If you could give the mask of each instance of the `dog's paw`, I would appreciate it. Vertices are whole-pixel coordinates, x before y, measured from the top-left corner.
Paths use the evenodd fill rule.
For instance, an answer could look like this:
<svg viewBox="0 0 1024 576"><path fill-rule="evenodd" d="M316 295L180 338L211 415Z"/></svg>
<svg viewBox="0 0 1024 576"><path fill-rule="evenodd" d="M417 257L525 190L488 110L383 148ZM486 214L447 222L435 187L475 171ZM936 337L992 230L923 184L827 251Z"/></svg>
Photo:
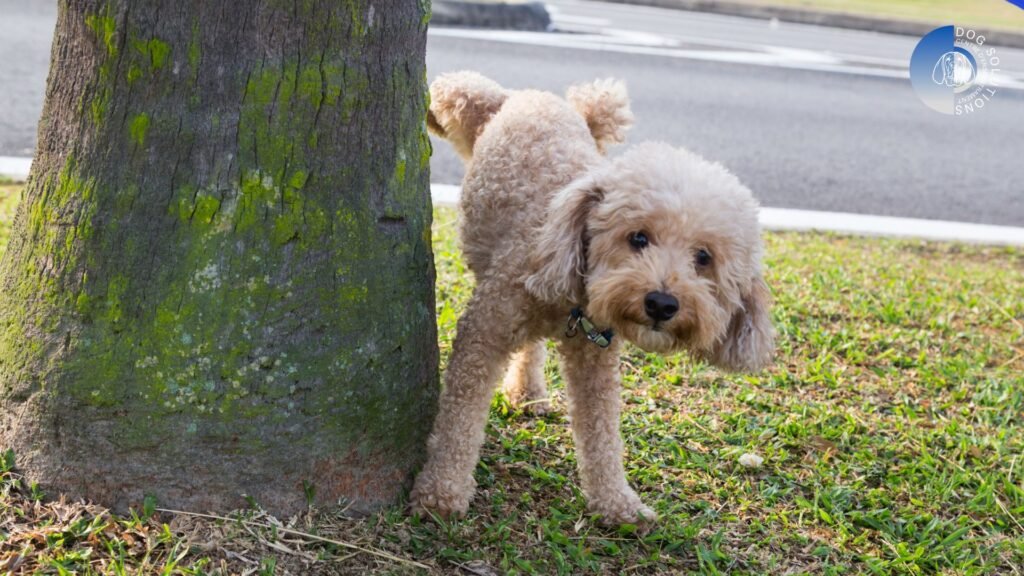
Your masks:
<svg viewBox="0 0 1024 576"><path fill-rule="evenodd" d="M462 518L468 510L472 492L468 495L460 494L453 490L446 490L440 481L425 479L420 475L410 495L410 503L411 513L423 517L431 517L435 516L445 519Z"/></svg>
<svg viewBox="0 0 1024 576"><path fill-rule="evenodd" d="M465 516L467 509L463 509L456 504L449 502L445 502L440 499L428 496L416 498L411 501L410 514L423 518L438 518L444 520L452 520L459 519Z"/></svg>
<svg viewBox="0 0 1024 576"><path fill-rule="evenodd" d="M647 526L657 521L657 515L650 507L646 506L636 494L631 492L614 498L604 498L591 502L588 506L588 510L592 513L599 516L599 523L608 526L620 526L624 524L631 524L641 526Z"/></svg>

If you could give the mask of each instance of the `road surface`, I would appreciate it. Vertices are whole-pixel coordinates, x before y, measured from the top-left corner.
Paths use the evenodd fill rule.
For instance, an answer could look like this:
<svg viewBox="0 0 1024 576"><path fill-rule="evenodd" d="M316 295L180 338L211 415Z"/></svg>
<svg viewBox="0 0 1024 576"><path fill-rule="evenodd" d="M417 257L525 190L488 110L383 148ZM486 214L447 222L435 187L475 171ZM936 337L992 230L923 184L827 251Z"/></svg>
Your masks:
<svg viewBox="0 0 1024 576"><path fill-rule="evenodd" d="M638 122L629 137L633 141L656 139L687 147L732 168L767 206L1024 226L1024 50L999 49L1006 83L983 109L965 117L943 116L920 103L906 78L907 63L918 38L575 0L550 1L558 32L545 34L438 28L430 32L427 52L428 76L461 69L476 69L511 88L534 87L562 92L571 83L609 75L627 80ZM51 3L31 0L0 0L0 155L31 155L43 92L55 11ZM462 176L462 165L446 143L435 141L432 182L457 185Z"/></svg>

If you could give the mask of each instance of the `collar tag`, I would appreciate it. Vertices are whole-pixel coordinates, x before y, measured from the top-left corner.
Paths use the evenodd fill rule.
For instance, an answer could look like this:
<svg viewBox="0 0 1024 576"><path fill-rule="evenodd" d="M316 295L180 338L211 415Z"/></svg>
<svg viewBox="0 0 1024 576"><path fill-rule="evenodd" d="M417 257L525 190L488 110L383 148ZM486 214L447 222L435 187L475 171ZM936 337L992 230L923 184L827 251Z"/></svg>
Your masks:
<svg viewBox="0 0 1024 576"><path fill-rule="evenodd" d="M585 317L582 311L579 307L575 307L570 312L565 335L570 338L575 336L581 328L588 340L602 348L607 348L611 343L614 334L612 330L599 331L589 319Z"/></svg>

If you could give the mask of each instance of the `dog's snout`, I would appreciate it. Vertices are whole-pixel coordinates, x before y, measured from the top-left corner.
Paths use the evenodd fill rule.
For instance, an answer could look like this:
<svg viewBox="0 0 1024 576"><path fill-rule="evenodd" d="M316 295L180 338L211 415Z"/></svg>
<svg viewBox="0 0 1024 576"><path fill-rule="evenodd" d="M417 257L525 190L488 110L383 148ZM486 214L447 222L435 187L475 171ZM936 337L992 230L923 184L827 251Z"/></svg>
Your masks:
<svg viewBox="0 0 1024 576"><path fill-rule="evenodd" d="M675 316L679 309L679 304L676 298L668 294L661 292L650 292L645 297L645 310L647 315L655 321L666 321Z"/></svg>

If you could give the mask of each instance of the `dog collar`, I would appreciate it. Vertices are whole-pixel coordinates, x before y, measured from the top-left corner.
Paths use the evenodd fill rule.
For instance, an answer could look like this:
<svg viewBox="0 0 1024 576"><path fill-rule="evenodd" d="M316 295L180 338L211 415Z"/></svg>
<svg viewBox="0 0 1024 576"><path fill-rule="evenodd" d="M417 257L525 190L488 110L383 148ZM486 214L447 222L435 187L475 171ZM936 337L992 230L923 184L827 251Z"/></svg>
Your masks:
<svg viewBox="0 0 1024 576"><path fill-rule="evenodd" d="M588 340L602 348L606 348L610 345L614 335L614 331L610 329L603 331L599 331L589 319L585 317L580 307L574 307L570 313L565 333L566 337L574 337L581 327Z"/></svg>

